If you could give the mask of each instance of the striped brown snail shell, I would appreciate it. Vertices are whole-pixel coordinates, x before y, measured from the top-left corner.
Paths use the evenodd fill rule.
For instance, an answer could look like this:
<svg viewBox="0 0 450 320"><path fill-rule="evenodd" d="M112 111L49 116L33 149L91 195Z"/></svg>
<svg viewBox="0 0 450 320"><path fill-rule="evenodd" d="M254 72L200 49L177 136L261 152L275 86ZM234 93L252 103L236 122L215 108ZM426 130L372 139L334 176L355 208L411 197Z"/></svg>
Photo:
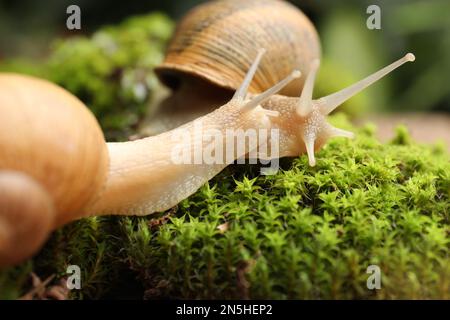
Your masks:
<svg viewBox="0 0 450 320"><path fill-rule="evenodd" d="M160 81L172 90L171 95L160 103L146 125L144 131L149 134L156 134L173 128L197 117L212 111L227 102L238 87L258 52L258 48L265 48L266 52L249 88L249 93L258 94L268 89L280 81L294 69L300 69L304 75L309 72L312 61L320 58L320 42L318 34L313 24L301 10L286 1L270 0L220 0L204 3L194 8L181 19L168 46L164 60L155 70ZM304 85L305 77L301 77L286 86L279 94L287 96L298 96Z"/></svg>
<svg viewBox="0 0 450 320"><path fill-rule="evenodd" d="M250 86L249 92L258 93L268 89L280 81L295 68L300 69L306 75L309 71L312 60L320 58L320 44L318 35L313 24L299 9L287 2L275 0L221 0L208 2L193 9L180 21L169 45L164 61L156 70L161 80L170 87L175 87L181 73L193 75L204 79L215 85L233 90L237 89L256 55L258 48L266 48L266 54L262 59L253 81ZM299 90L303 87L304 76L293 81L282 90L280 94L291 96L298 96Z"/></svg>

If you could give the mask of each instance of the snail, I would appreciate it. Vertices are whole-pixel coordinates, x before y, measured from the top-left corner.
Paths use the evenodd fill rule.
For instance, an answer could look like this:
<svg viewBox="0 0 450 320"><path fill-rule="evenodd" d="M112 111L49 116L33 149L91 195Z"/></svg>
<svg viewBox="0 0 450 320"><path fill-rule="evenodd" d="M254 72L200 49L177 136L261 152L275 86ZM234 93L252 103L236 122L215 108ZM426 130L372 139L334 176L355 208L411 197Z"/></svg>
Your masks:
<svg viewBox="0 0 450 320"><path fill-rule="evenodd" d="M341 103L405 62L414 60L414 55L409 54L365 79L343 90L317 100L311 100L315 75L319 66L319 60L314 60L299 99L274 94L301 75L299 71L294 71L287 77L271 88L258 95L248 95L248 88L263 53L261 50L242 84L228 103L201 118L168 132L134 141L117 143L106 143L99 125L88 109L75 97L63 89L49 82L32 77L14 74L0 74L0 265L15 264L38 250L50 231L72 220L95 214L145 215L168 209L190 195L234 160L244 156L251 150L245 149L240 153L233 153L232 158L221 163L177 164L173 162L172 152L179 142L171 138L178 135L191 137L190 149L199 144L202 150L208 144L200 138L208 130L217 130L226 135L225 129L277 129L279 133L279 157L296 156L306 152L311 166L315 165L314 151L320 148L330 137L337 136L353 137L353 133L333 127L327 123L325 117ZM195 123L201 123L203 127L199 138ZM258 141L259 146L268 141Z"/></svg>
<svg viewBox="0 0 450 320"><path fill-rule="evenodd" d="M181 147L191 151L208 149L216 153L223 144L212 144L205 138L212 130L227 136L229 128L238 131L261 129L278 134L279 157L297 156L306 153L311 167L316 163L314 154L329 138L337 136L353 137L353 133L331 126L326 120L327 115L345 101L407 61L414 61L414 55L409 53L402 58L347 88L316 100L312 98L315 77L320 63L316 57L308 65L302 91L298 81L297 98L277 94L300 78L300 71L292 68L276 83L260 93L253 83L266 50L258 49L247 71L230 100L211 112L170 131L138 140L118 143L106 143L99 124L86 106L69 92L45 80L17 74L0 73L0 266L15 264L32 255L40 248L51 231L73 220L93 215L145 215L169 209L190 195L234 160L245 156L275 137L270 135L257 141L256 147L249 145L230 154L226 144L222 162L174 163L173 150Z"/></svg>

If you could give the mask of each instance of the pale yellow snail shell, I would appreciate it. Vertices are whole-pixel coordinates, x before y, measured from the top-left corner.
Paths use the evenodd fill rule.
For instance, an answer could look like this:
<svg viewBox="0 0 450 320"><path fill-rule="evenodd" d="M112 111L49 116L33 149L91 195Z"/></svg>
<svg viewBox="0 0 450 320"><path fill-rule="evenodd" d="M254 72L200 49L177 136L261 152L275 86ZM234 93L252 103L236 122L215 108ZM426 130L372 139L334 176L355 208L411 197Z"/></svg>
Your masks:
<svg viewBox="0 0 450 320"><path fill-rule="evenodd" d="M8 247L7 241L15 242L20 241L20 245L14 242L16 250L5 250L0 253L10 252L8 257L0 255L0 266L4 260L14 261L21 258L22 254L19 250L39 246L41 241L33 240L36 232L48 233L48 231L69 221L80 215L85 207L98 196L105 183L108 170L108 157L106 145L101 129L92 113L75 97L63 89L46 81L26 76L11 74L0 74L0 188L1 192L0 201L4 202L0 207L0 232L3 236L3 242L0 246ZM25 232L16 229L17 235L6 236L6 230L14 230L13 226L22 226L23 231L35 223L36 231L32 228ZM34 215L43 208L45 213L38 216Z"/></svg>

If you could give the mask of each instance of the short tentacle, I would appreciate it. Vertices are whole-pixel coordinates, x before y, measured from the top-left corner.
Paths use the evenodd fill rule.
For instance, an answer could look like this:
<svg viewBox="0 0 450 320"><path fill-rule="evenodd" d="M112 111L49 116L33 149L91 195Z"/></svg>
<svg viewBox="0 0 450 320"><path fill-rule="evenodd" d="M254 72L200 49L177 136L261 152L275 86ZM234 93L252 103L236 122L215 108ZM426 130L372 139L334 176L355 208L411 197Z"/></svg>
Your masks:
<svg viewBox="0 0 450 320"><path fill-rule="evenodd" d="M315 135L308 135L303 137L307 153L309 164L311 166L315 166L316 163L314 151Z"/></svg>
<svg viewBox="0 0 450 320"><path fill-rule="evenodd" d="M277 117L279 116L279 112L278 111L265 109L263 107L263 112L267 115L265 116L273 117Z"/></svg>

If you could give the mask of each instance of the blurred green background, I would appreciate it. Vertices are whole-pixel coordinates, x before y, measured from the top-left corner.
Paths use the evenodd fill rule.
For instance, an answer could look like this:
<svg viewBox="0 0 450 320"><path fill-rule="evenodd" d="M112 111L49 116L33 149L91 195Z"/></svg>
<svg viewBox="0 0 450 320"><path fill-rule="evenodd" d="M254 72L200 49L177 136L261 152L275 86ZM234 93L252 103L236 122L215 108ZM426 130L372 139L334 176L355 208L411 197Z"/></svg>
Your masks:
<svg viewBox="0 0 450 320"><path fill-rule="evenodd" d="M409 52L414 52L417 58L414 65L407 65L348 102L345 110L352 115L368 111L429 111L450 113L450 20L448 16L450 5L448 0L397 1L317 0L291 0L309 16L316 26L321 38L323 59L315 95L329 94L375 71ZM115 87L102 88L100 80L95 88L78 88L70 78L71 73L80 69L99 69L113 81L118 69L102 65L103 61L84 63L68 67L67 59L81 52L87 57L86 51L90 50L88 41L83 45L78 41L65 46L57 39L69 39L81 36L89 37L104 46L108 39L94 34L106 25L119 26L128 30L120 35L120 29L110 30L110 36L128 50L125 54L109 63L121 65L126 72L128 66L141 58L150 56L144 64L145 68L138 75L134 68L128 74L128 79L145 78L145 86L151 89L155 79L148 75L152 67L158 63L173 27L169 19L175 21L193 6L204 1L198 0L164 0L111 2L104 0L54 0L40 1L24 0L20 1L0 0L0 69L25 72L40 75L49 71L38 70L41 62L49 59L59 75L43 75L68 88L82 98L102 120L102 112L114 99L105 94L87 98L90 90L117 92ZM78 31L66 30L66 7L72 4L80 6L82 14L82 29ZM367 7L372 4L380 5L382 30L370 30L366 27ZM102 122L103 129L120 129L124 124L133 124L137 121L130 113L126 118L111 117ZM123 24L130 17L147 14L155 11L163 13L149 24L142 20ZM133 87L134 100L145 100L148 96L135 93L140 91ZM148 34L139 34L129 29L131 23L132 28L148 28ZM125 101L130 94L121 92L121 99ZM133 112L143 112L141 107L136 107ZM127 52L137 47L134 54ZM151 37L150 45L144 43ZM121 86L128 82L121 80ZM86 80L87 76L78 78Z"/></svg>

